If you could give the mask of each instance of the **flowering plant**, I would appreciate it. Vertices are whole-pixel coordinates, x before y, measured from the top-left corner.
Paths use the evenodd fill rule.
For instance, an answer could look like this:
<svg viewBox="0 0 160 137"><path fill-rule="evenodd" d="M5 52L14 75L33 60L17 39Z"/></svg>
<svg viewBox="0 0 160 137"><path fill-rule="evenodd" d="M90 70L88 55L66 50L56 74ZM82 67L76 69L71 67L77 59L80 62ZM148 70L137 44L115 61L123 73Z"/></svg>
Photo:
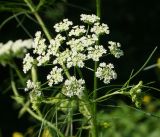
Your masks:
<svg viewBox="0 0 160 137"><path fill-rule="evenodd" d="M79 25L73 26L73 22L65 19L61 22L54 25L54 29L58 34L53 38L49 39L49 44L46 39L42 37L42 33L40 31L36 32L33 44L33 48L32 53L27 53L23 60L23 69L24 73L29 73L30 70L31 72L32 79L27 80L25 91L29 92L29 101L33 110L39 115L42 116L41 112L44 104L51 104L54 106L53 109L56 113L53 117L57 123L53 124L52 122L52 127L59 136L72 136L76 133L77 136L80 136L83 132L84 129L88 128L88 136L92 135L94 137L98 135L98 121L96 117L97 113L97 103L100 102L106 98L115 94L122 94L127 95L132 97L133 102L135 102L136 106L140 106L139 94L141 93L142 82L135 86L127 93L128 87L108 94L105 90L105 85L103 89L106 93L102 92L106 95L99 97L97 92L102 89L98 85L97 78L105 84L109 84L113 80L117 78L117 74L114 69L114 64L106 62L101 62L101 58L111 55L116 58L120 58L123 54L123 51L119 48L121 47L120 43L109 41L107 46L101 45L99 40L102 35L109 35L109 29L108 25L100 22L100 18L95 15L91 15L81 14L80 19L84 25ZM38 67L44 67L42 68L50 71L45 77L44 84L38 78L37 71L36 73ZM93 78L88 79L84 77L84 72L85 74L87 69L93 73ZM82 118L85 122L80 121L76 122L80 119L74 118L74 114ZM94 69L88 66L92 61L94 65ZM46 90L51 92L46 95ZM63 123L63 130L61 128ZM48 120L44 123L47 124ZM74 126L78 124L80 126ZM87 82L89 86L86 84ZM93 84L93 88L91 87Z"/></svg>

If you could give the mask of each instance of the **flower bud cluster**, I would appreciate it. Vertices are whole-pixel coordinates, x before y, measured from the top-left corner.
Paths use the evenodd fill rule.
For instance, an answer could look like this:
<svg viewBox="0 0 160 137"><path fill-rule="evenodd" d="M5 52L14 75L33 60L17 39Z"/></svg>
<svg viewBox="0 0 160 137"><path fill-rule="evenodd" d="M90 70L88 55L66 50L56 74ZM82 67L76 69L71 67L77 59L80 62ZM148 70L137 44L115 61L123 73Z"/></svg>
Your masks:
<svg viewBox="0 0 160 137"><path fill-rule="evenodd" d="M133 86L130 90L130 95L133 103L134 102L136 106L137 107L141 107L142 97L141 96L141 92L142 90L141 89L143 84L141 80L137 85Z"/></svg>

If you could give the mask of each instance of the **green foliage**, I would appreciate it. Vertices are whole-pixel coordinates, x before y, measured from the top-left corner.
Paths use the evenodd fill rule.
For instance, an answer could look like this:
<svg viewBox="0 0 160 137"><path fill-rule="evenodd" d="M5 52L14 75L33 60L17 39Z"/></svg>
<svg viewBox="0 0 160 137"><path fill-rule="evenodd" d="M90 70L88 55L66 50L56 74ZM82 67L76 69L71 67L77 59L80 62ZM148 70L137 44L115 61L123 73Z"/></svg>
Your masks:
<svg viewBox="0 0 160 137"><path fill-rule="evenodd" d="M140 110L127 106L122 103L120 103L117 108L116 106L112 108L110 108L114 110L110 113L104 112L100 112L98 115L98 121L101 122L101 129L100 127L102 137L108 136L115 137L143 137L141 136L150 137L159 137L160 133L160 123L158 122L160 119L160 117L154 116L156 115L160 115L160 111L158 110L152 115L153 112L144 112L147 110Z"/></svg>

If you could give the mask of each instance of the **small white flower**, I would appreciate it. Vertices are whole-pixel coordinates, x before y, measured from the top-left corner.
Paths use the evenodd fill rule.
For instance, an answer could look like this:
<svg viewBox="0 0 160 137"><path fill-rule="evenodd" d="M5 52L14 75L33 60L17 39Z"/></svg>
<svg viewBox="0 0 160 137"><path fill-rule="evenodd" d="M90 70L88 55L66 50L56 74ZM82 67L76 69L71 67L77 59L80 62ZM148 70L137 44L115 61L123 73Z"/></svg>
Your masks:
<svg viewBox="0 0 160 137"><path fill-rule="evenodd" d="M57 34L55 38L55 41L58 43L62 44L64 40L65 42L66 38L67 37L62 36L61 34Z"/></svg>
<svg viewBox="0 0 160 137"><path fill-rule="evenodd" d="M25 56L25 58L23 60L23 69L24 73L25 73L31 69L34 61L33 56L32 58L28 52Z"/></svg>
<svg viewBox="0 0 160 137"><path fill-rule="evenodd" d="M63 19L63 21L54 25L55 31L57 32L61 32L69 30L70 26L73 25L72 21L70 21L67 19Z"/></svg>
<svg viewBox="0 0 160 137"><path fill-rule="evenodd" d="M86 58L86 55L78 52L77 51L73 51L72 49L71 54L67 59L67 68L69 68L73 66L77 66L81 68L85 67L84 66L84 62Z"/></svg>
<svg viewBox="0 0 160 137"><path fill-rule="evenodd" d="M56 56L59 50L59 48L61 45L66 39L66 37L65 37L60 34L59 34L54 38L56 39L51 39L50 42L50 46L49 44L47 53L53 56Z"/></svg>
<svg viewBox="0 0 160 137"><path fill-rule="evenodd" d="M41 31L37 31L35 34L34 42L34 46L38 45L39 42L41 38Z"/></svg>
<svg viewBox="0 0 160 137"><path fill-rule="evenodd" d="M83 47L88 47L95 44L98 40L98 37L94 34L90 35L84 36L80 38L81 43L85 46Z"/></svg>
<svg viewBox="0 0 160 137"><path fill-rule="evenodd" d="M52 67L52 70L48 76L47 74L47 79L49 83L47 84L51 87L53 84L57 84L63 81L62 71L64 71L62 69L57 67L56 65L53 69Z"/></svg>
<svg viewBox="0 0 160 137"><path fill-rule="evenodd" d="M68 45L69 45L71 50L79 52L77 51L81 51L80 52L84 50L85 46L82 42L81 39L77 39L73 38L67 42L65 43Z"/></svg>
<svg viewBox="0 0 160 137"><path fill-rule="evenodd" d="M119 48L121 47L120 43L112 42L114 41L110 41L107 43L111 45L108 47L110 51L110 53L116 57L117 58L119 58L124 55L123 51Z"/></svg>
<svg viewBox="0 0 160 137"><path fill-rule="evenodd" d="M75 95L79 97L80 99L82 97L84 89L86 88L84 87L85 81L82 79L77 80L73 75L72 77L71 77L65 81L64 85L62 89L62 93L67 96L70 97L75 96Z"/></svg>
<svg viewBox="0 0 160 137"><path fill-rule="evenodd" d="M11 53L11 48L13 43L14 42L10 40L10 42L9 40L6 44L2 44L1 42L0 51L0 56L7 55Z"/></svg>
<svg viewBox="0 0 160 137"><path fill-rule="evenodd" d="M60 43L58 42L53 39L50 40L50 45L48 47L47 53L53 56L56 56L60 46Z"/></svg>
<svg viewBox="0 0 160 137"><path fill-rule="evenodd" d="M85 26L76 26L72 27L72 28L68 35L71 36L80 36L85 33L86 33Z"/></svg>
<svg viewBox="0 0 160 137"><path fill-rule="evenodd" d="M95 23L93 27L92 27L90 31L94 33L99 36L99 35L104 34L109 34L109 28L107 24L102 23L102 24L101 26L99 22L97 23Z"/></svg>
<svg viewBox="0 0 160 137"><path fill-rule="evenodd" d="M16 40L15 43L14 41L11 47L11 50L12 54L16 55L14 56L18 55L16 56L20 55L23 55L26 51L27 49L31 49L33 46L33 40L29 39L28 40L24 40L18 39L20 40Z"/></svg>
<svg viewBox="0 0 160 137"><path fill-rule="evenodd" d="M39 82L34 82L29 79L26 83L27 85L25 89L25 91L28 91L35 90L39 89Z"/></svg>
<svg viewBox="0 0 160 137"><path fill-rule="evenodd" d="M75 38L73 38L67 42L65 43L71 47L69 48L73 51L80 52L85 52L87 48L95 44L98 39L99 38L95 35L86 35L88 36L83 36L77 39Z"/></svg>
<svg viewBox="0 0 160 137"><path fill-rule="evenodd" d="M50 60L50 54L46 53L48 54L41 56L43 55L39 55L36 59L37 59L37 66L40 66L44 64Z"/></svg>
<svg viewBox="0 0 160 137"><path fill-rule="evenodd" d="M84 22L85 23L92 24L99 21L101 19L99 17L93 14L91 15L81 14L80 16L80 20Z"/></svg>
<svg viewBox="0 0 160 137"><path fill-rule="evenodd" d="M35 53L39 55L45 55L45 52L47 47L45 43L46 40L42 38L38 38L40 39L36 38L34 39L33 48L34 48L33 53ZM38 39L38 40L37 41L37 39Z"/></svg>
<svg viewBox="0 0 160 137"><path fill-rule="evenodd" d="M105 84L109 84L112 79L116 79L117 78L117 74L116 73L113 69L114 68L113 64L109 63L107 66L106 63L100 63L98 68L97 69L96 73L96 77L100 78L101 81L103 78L103 81Z"/></svg>
<svg viewBox="0 0 160 137"><path fill-rule="evenodd" d="M104 50L104 47L101 45L95 45L95 47L90 47L86 50L88 50L88 57L87 55L88 59L93 59L95 61L99 61L99 58L103 56L102 55L106 53L107 52L105 48Z"/></svg>
<svg viewBox="0 0 160 137"><path fill-rule="evenodd" d="M55 60L54 59L53 64L58 64L62 65L66 63L68 57L69 59L71 52L69 49L66 49L66 50L62 52L59 52L55 55L57 56Z"/></svg>

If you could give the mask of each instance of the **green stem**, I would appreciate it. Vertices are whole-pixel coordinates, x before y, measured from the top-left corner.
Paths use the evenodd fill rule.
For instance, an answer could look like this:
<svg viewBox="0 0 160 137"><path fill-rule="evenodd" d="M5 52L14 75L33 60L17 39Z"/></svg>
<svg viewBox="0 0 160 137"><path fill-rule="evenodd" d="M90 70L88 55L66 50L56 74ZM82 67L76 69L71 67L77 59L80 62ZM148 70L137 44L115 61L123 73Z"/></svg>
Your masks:
<svg viewBox="0 0 160 137"><path fill-rule="evenodd" d="M99 18L101 15L101 0L96 0L96 13Z"/></svg>
<svg viewBox="0 0 160 137"><path fill-rule="evenodd" d="M37 82L38 78L37 77L37 69L35 65L31 68L31 74L32 80L33 82Z"/></svg>
<svg viewBox="0 0 160 137"><path fill-rule="evenodd" d="M51 128L55 130L59 135L60 137L64 137L64 136L58 128L50 122L44 119L40 116L38 115L29 108L26 108L27 112L33 117L39 121L40 121L47 125ZM12 78L11 82L12 89L15 96L19 96L15 83L13 79ZM24 108L25 103L20 102L22 103L21 104ZM12 77L12 75L10 76Z"/></svg>
<svg viewBox="0 0 160 137"><path fill-rule="evenodd" d="M36 12L36 8L34 4L31 0L24 0L26 4L27 4L31 11L34 15L39 23L45 34L47 38L47 39L51 40L52 37L51 36L49 33L49 32L42 19L39 15L37 11Z"/></svg>
<svg viewBox="0 0 160 137"><path fill-rule="evenodd" d="M73 137L73 122L72 124L73 120L73 112L71 107L69 111L71 112L69 112L70 114L69 118L70 116L70 137Z"/></svg>
<svg viewBox="0 0 160 137"><path fill-rule="evenodd" d="M70 79L70 75L67 68L66 69L65 65L62 65L62 67L68 79Z"/></svg>
<svg viewBox="0 0 160 137"><path fill-rule="evenodd" d="M92 132L91 130L92 134L92 137L98 137L97 126L97 115L96 117L97 113L97 106L96 102L93 102L93 108L92 117L93 115L92 120ZM98 62L95 62L94 67L94 85L93 96L93 100L96 100L97 96L97 84L96 71L98 66ZM101 14L100 5L100 0L96 0L96 12L97 16L101 17L100 16ZM98 40L96 44L99 44L99 42Z"/></svg>
<svg viewBox="0 0 160 137"><path fill-rule="evenodd" d="M96 99L95 102L99 102L103 99L114 95L129 95L129 93L120 91L119 93L119 91L115 91L115 92L108 94Z"/></svg>
<svg viewBox="0 0 160 137"><path fill-rule="evenodd" d="M64 137L64 136L59 130L59 128L58 130L56 126L55 126L50 122L46 120L39 116L30 109L28 107L27 111L30 115L39 121L43 122L44 124L49 126L49 127L53 129L58 133L60 137Z"/></svg>
<svg viewBox="0 0 160 137"><path fill-rule="evenodd" d="M26 4L27 4L34 15L39 23L42 29L46 36L49 41L52 39L51 34L50 36L49 32L42 19L39 15L37 11L36 10L35 6L32 2L31 0L24 0ZM67 69L63 64L62 67L65 71L65 73L68 79L69 77L70 79L70 75Z"/></svg>
<svg viewBox="0 0 160 137"><path fill-rule="evenodd" d="M97 110L97 106L96 102L93 102L93 106L92 119L92 137L98 137L97 130L97 120L96 116ZM93 96L93 100L96 100L97 96L97 83L96 72L98 64L98 62L95 62L94 69L94 85Z"/></svg>
<svg viewBox="0 0 160 137"><path fill-rule="evenodd" d="M24 79L20 71L19 70L19 69L15 63L13 61L12 64L9 64L10 67L14 69L21 82L21 83L24 87L25 83Z"/></svg>

